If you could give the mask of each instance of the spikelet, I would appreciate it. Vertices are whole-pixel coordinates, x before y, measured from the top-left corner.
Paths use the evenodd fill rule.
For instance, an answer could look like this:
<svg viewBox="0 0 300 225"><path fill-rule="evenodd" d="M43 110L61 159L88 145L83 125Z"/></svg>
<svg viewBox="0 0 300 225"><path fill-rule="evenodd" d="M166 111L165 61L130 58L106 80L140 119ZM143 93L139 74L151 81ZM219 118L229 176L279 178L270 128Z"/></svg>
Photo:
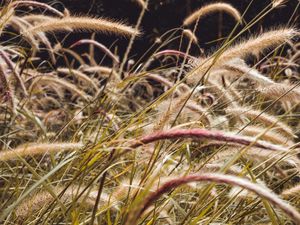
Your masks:
<svg viewBox="0 0 300 225"><path fill-rule="evenodd" d="M228 72L227 70L223 71L217 70L216 71L212 71L209 75L207 81L206 81L210 88L211 86L212 93L216 93L218 97L218 101L221 101L223 106L226 107L230 105L234 108L239 106L237 101L240 97L236 95L236 91L235 91L233 86L231 86L225 89L221 84L220 82L219 82L215 79L213 79L215 75L217 75L221 78L219 75L220 73L221 75L224 71L226 75ZM212 78L212 79L209 78L213 77Z"/></svg>
<svg viewBox="0 0 300 225"><path fill-rule="evenodd" d="M193 43L198 44L198 40L194 33L189 29L184 29L182 33L184 34L182 35L184 35L192 41Z"/></svg>
<svg viewBox="0 0 300 225"><path fill-rule="evenodd" d="M259 90L261 94L262 95L268 98L275 99L281 98L278 100L282 102L288 101L286 102L299 103L300 99L300 89L299 87L295 85L291 85L282 83L275 83L275 84L267 86L263 88L259 89Z"/></svg>
<svg viewBox="0 0 300 225"><path fill-rule="evenodd" d="M78 31L92 31L112 34L116 34L126 36L130 36L135 34L139 35L140 32L131 27L118 22L114 22L106 19L101 18L83 17L74 17L70 16L60 19L52 20L47 22L43 22L29 29L27 32L35 34L38 32L50 32L65 31L70 29Z"/></svg>
<svg viewBox="0 0 300 225"><path fill-rule="evenodd" d="M298 196L299 198L300 189L300 185L298 184L299 185L295 185L294 187L287 189L284 190L281 194L282 197L286 199L293 196Z"/></svg>
<svg viewBox="0 0 300 225"><path fill-rule="evenodd" d="M300 166L299 159L295 156L291 155L291 154L287 156L283 156L284 153L273 152L256 148L252 146L249 150L243 153L243 158L246 159L251 159L251 161L254 161L260 163L273 163L274 161L279 162L285 165L291 166L296 168L300 168ZM213 147L217 150L221 148L222 148L222 151L219 151L211 157L209 158L209 162L215 164L222 164L228 160L231 159L234 154L243 148L241 145L238 145L230 143L226 143L226 145L223 144L225 143L219 142L209 142L208 144L201 146L201 148L197 150L200 151L208 148L209 147ZM226 149L224 151L223 149L224 145Z"/></svg>
<svg viewBox="0 0 300 225"><path fill-rule="evenodd" d="M279 121L279 119L265 112L263 113L260 111L245 107L238 107L234 108L226 109L227 113L229 113L236 116L245 116L252 120L254 120L254 122L259 122L264 125L269 126L273 124L274 124L274 127L278 128L279 131L284 134L288 137L292 139L296 137L292 129L287 125L282 122Z"/></svg>
<svg viewBox="0 0 300 225"><path fill-rule="evenodd" d="M173 99L172 100L168 99L162 102L158 105L157 110L160 112L164 112L156 119L157 121L153 127L153 131L157 131L162 130L167 127L169 127L166 125L169 125L173 123L180 109L183 107L181 114L185 119L191 117L195 118L197 115L201 116L196 118L205 125L209 124L209 119L206 114L205 109L204 109L200 106L192 99L187 99L190 95L190 91L188 91L180 96L180 97Z"/></svg>
<svg viewBox="0 0 300 225"><path fill-rule="evenodd" d="M275 8L282 6L286 1L287 0L272 0L272 7Z"/></svg>
<svg viewBox="0 0 300 225"><path fill-rule="evenodd" d="M15 213L19 221L25 221L29 217L33 215L39 211L43 208L49 207L52 202L55 201L54 197L50 193L46 191L41 191L26 199L15 209ZM54 194L58 196L63 192L63 195L59 199L62 203L66 204L67 202L71 202L83 192L85 188L76 186L71 186L65 191L63 186L53 187ZM97 190L88 192L87 190L77 201L77 202L89 208L93 208L96 201L97 194ZM100 200L101 204L108 204L110 200L108 195L102 192Z"/></svg>
<svg viewBox="0 0 300 225"><path fill-rule="evenodd" d="M246 77L255 81L259 84L263 86L268 85L275 84L275 82L274 81L258 72L255 68L251 68L246 64L244 60L240 59L235 59L231 61L230 61L224 65L224 69L235 72L240 75L244 75Z"/></svg>
<svg viewBox="0 0 300 225"><path fill-rule="evenodd" d="M222 66L228 62L236 58L243 58L251 54L258 55L264 51L265 49L280 45L290 40L298 34L296 30L292 28L281 28L283 29L278 29L266 32L256 37L253 37L247 40L233 46L229 48L220 54L219 54L217 59L213 56L207 58L198 63L195 69L188 74L187 81L192 84L196 84L198 80L202 77L204 72L208 70L209 68L214 69Z"/></svg>
<svg viewBox="0 0 300 225"><path fill-rule="evenodd" d="M236 9L231 5L227 3L223 3L219 2L221 3L213 3L202 7L196 11L186 18L185 19L183 23L186 26L190 25L199 19L209 14L216 12L223 11L227 13L232 16L240 23L242 22L242 19L240 14L238 10Z"/></svg>
<svg viewBox="0 0 300 225"><path fill-rule="evenodd" d="M248 136L256 136L261 135L260 138L260 139L271 142L276 144L285 145L289 145L294 144L288 140L290 139L288 139L276 132L271 130L268 130L266 133L266 128L261 127L257 126L248 126L242 130L241 133L242 134ZM263 135L260 134L264 133L263 134Z"/></svg>
<svg viewBox="0 0 300 225"><path fill-rule="evenodd" d="M266 49L269 48L280 45L290 40L295 36L299 34L298 33L295 29L291 28L282 28L280 29L275 29L264 33L256 37L253 37L230 48L226 50L222 56L221 55L222 60L227 60L235 58L242 58L248 55L249 54L258 55Z"/></svg>
<svg viewBox="0 0 300 225"><path fill-rule="evenodd" d="M10 7L6 7L8 8L2 8L0 12L0 35L1 35L3 31L10 22L10 21L14 16L14 12L15 14L14 8Z"/></svg>
<svg viewBox="0 0 300 225"><path fill-rule="evenodd" d="M158 122L154 125L153 129L153 133L154 131L163 130L165 125L168 123L170 123L172 119L171 117L174 117L174 114L179 110L177 109L182 107L184 102L187 101L188 96L189 98L190 93L187 93L185 94L177 99L174 100L174 102L176 103L172 104L172 100L167 100L162 102L159 106L158 111L161 112L165 112L158 118Z"/></svg>
<svg viewBox="0 0 300 225"><path fill-rule="evenodd" d="M0 151L0 161L6 161L14 159L18 159L18 157L32 156L37 155L44 154L50 152L56 153L57 152L62 152L66 151L77 150L83 147L83 143L45 143L41 144L29 144L22 146L17 147L16 149Z"/></svg>
<svg viewBox="0 0 300 225"><path fill-rule="evenodd" d="M244 188L233 186L228 194L228 197L231 198L243 199L248 200L253 200L257 197L254 193L244 189ZM256 183L257 183L264 187L267 187L264 182L258 179L256 179Z"/></svg>

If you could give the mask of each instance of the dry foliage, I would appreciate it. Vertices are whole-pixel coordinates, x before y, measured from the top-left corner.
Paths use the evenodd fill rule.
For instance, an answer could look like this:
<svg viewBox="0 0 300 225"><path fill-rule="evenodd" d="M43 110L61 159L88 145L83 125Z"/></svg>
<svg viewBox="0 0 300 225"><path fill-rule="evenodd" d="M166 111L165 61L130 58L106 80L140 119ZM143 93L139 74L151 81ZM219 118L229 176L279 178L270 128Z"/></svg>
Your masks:
<svg viewBox="0 0 300 225"><path fill-rule="evenodd" d="M247 38L244 34L253 25L245 23L238 35L230 35L217 50L208 55L199 57L190 53L192 47L200 44L196 32L199 19L211 13L223 11L231 15L242 25L242 13L233 6L226 3L215 3L204 6L185 18L183 23L186 27L196 22L195 30L181 29L181 37L190 41L187 50L164 48L171 39L161 38L162 43L150 57L136 62L129 58L134 41L139 34L142 39L142 20L146 10L150 10L147 0L135 0L141 13L136 25L132 26L109 19L74 15L66 9L62 12L47 4L34 1L7 1L1 9L0 36L9 40L0 43L0 200L0 224L224 224L280 224L287 223L300 224L299 177L299 99L300 95L299 82L300 45L297 41L298 31L292 27L278 27ZM78 40L71 46L66 46L55 33L63 31L71 34L78 31L130 37L129 44L124 56L116 49L104 45L96 39L93 33L90 38ZM44 9L42 14L16 10L20 7ZM273 11L284 1L273 1ZM248 56L255 56L255 64L248 63ZM14 41L16 37L22 40L19 45ZM79 45L85 49L83 53L77 49ZM258 15L255 23L261 21Z"/></svg>

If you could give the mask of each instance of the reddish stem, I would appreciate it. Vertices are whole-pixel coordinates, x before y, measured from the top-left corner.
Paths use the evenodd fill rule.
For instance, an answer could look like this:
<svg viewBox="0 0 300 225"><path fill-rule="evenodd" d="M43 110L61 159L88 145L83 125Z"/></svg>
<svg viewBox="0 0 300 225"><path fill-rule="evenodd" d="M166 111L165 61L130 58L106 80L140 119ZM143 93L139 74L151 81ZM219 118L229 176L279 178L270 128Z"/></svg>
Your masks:
<svg viewBox="0 0 300 225"><path fill-rule="evenodd" d="M240 135L236 135L228 133L224 133L219 131L213 131L204 129L200 129L196 128L197 129L172 129L170 130L157 132L143 137L139 139L136 143L132 144L131 147L134 148L138 147L144 144L146 144L160 140L169 139L187 138L200 139L206 139L226 142L233 143L237 143L243 145L252 145L264 149L275 151L287 151L287 149L279 145L275 145L265 141L256 140L256 138L249 137Z"/></svg>
<svg viewBox="0 0 300 225"><path fill-rule="evenodd" d="M215 173L209 173L205 174L197 175L192 175L176 178L169 181L164 184L154 192L149 195L145 200L141 208L140 208L131 215L131 222L136 219L141 217L144 211L164 194L171 191L173 189L185 184L193 182L206 182L223 183L244 188L250 191L267 200L275 206L276 206L286 213L289 217L293 219L296 224L300 224L300 215L295 208L285 202L276 195L272 193L270 189L251 182L248 180L235 176L221 174Z"/></svg>

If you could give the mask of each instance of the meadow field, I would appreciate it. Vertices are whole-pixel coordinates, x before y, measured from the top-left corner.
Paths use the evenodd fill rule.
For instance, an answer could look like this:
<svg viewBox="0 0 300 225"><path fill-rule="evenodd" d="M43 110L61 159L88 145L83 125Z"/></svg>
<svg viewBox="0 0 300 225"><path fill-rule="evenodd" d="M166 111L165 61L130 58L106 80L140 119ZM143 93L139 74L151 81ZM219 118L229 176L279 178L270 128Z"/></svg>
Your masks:
<svg viewBox="0 0 300 225"><path fill-rule="evenodd" d="M223 1L171 0L119 0L120 5L114 0L35 1L31 0L6 0L1 2L0 17L0 225L59 224L135 225L174 224L178 225L269 224L300 224L300 34L299 30L300 0Z"/></svg>

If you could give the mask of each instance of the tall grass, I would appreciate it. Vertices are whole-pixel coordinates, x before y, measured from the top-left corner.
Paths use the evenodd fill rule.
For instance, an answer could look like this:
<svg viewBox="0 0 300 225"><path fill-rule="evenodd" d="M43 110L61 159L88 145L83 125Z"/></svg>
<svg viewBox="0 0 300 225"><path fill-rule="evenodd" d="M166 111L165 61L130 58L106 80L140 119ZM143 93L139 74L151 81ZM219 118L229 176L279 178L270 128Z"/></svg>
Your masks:
<svg viewBox="0 0 300 225"><path fill-rule="evenodd" d="M244 33L285 2L275 0L249 22L242 20L248 12L240 12L232 5L220 2L206 5L187 15L182 27L168 32L157 40L155 45L136 63L132 58L135 53L134 45L137 38L143 39L143 18L152 7L152 1L136 0L140 14L135 25L127 25L123 22L86 15L76 16L67 9L60 11L48 4L35 1L6 1L1 9L0 28L1 33L0 66L0 224L300 224L299 177L300 162L299 157L299 68L300 56L299 31L294 27L286 24L245 37ZM190 50L202 45L201 37L197 35L199 21L205 16L217 12L225 12L237 19L237 25L218 48L209 54L195 55ZM124 55L114 46L107 46L94 36L99 35L115 34L109 37L114 40L121 36L129 37ZM66 45L63 38L78 31L92 34L91 38L78 39L70 45ZM42 9L44 13L31 13L31 8ZM176 43L179 38L180 46L170 49ZM243 26L240 32L236 32L237 26Z"/></svg>

